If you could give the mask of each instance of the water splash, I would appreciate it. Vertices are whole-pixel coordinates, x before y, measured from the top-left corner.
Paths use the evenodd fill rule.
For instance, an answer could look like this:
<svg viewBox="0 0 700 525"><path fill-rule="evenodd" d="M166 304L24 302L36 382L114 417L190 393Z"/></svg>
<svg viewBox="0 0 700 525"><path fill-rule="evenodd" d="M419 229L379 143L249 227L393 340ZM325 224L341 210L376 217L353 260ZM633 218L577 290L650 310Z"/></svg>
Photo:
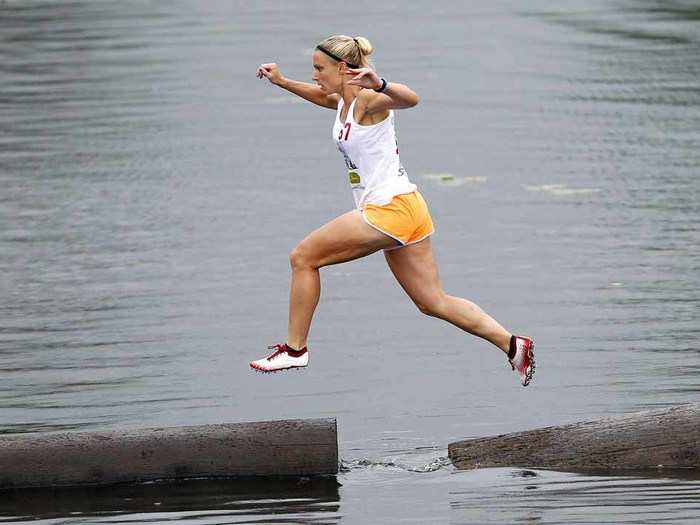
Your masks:
<svg viewBox="0 0 700 525"><path fill-rule="evenodd" d="M362 470L376 468L384 468L410 472L426 473L431 472L435 472L444 468L453 466L448 456L441 456L424 465L417 466L391 460L385 461L377 461L366 459L345 460L341 459L339 470L342 474L358 470Z"/></svg>

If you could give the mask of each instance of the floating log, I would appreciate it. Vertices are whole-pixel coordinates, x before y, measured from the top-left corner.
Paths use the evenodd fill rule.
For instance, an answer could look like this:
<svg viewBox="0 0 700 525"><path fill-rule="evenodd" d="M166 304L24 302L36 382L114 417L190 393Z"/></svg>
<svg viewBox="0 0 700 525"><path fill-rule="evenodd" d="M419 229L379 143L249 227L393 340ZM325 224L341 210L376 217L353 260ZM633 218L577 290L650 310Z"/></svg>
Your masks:
<svg viewBox="0 0 700 525"><path fill-rule="evenodd" d="M549 469L566 471L619 470L635 470L661 467L671 469L700 469L700 402L664 409L650 410L622 416L607 417L597 420L456 442L448 446L449 458L458 469L471 469L481 467L517 467Z"/></svg>
<svg viewBox="0 0 700 525"><path fill-rule="evenodd" d="M118 483L199 478L233 478L253 476L305 476L338 474L337 426L335 419L308 419L148 429L127 431L64 433L0 437L0 489L35 487L52 487L113 484Z"/></svg>

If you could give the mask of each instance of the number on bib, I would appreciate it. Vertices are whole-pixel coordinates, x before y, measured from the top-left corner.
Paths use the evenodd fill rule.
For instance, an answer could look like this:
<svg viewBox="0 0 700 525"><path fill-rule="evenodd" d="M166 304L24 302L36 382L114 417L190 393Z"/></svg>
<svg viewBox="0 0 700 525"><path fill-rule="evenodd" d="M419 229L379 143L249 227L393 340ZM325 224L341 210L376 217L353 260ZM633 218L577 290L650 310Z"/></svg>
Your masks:
<svg viewBox="0 0 700 525"><path fill-rule="evenodd" d="M349 135L351 126L351 122L346 122L344 126L340 131L338 138L338 140L343 140L343 133L345 130L345 136L344 140L348 140Z"/></svg>

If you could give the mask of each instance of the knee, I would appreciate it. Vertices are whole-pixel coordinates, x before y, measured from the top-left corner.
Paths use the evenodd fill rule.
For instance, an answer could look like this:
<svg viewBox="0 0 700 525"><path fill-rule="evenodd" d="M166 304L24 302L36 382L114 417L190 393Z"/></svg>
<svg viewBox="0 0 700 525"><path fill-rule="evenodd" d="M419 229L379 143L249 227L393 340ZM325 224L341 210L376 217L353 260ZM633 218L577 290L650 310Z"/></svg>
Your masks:
<svg viewBox="0 0 700 525"><path fill-rule="evenodd" d="M306 248L303 243L300 243L292 250L289 256L290 264L293 270L314 267L312 258L310 252Z"/></svg>
<svg viewBox="0 0 700 525"><path fill-rule="evenodd" d="M446 300L447 296L444 292L440 291L429 296L421 300L414 300L415 304L421 313L432 317L443 318L447 302Z"/></svg>

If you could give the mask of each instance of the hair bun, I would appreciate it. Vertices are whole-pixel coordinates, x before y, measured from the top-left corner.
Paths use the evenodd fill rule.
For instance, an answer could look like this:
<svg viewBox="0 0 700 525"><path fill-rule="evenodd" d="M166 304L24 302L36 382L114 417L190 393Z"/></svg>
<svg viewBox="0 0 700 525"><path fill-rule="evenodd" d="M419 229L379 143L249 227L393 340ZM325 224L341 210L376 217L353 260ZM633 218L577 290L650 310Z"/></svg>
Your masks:
<svg viewBox="0 0 700 525"><path fill-rule="evenodd" d="M358 37L352 38L357 45L362 55L366 56L371 55L373 51L373 47L368 39L359 35Z"/></svg>

